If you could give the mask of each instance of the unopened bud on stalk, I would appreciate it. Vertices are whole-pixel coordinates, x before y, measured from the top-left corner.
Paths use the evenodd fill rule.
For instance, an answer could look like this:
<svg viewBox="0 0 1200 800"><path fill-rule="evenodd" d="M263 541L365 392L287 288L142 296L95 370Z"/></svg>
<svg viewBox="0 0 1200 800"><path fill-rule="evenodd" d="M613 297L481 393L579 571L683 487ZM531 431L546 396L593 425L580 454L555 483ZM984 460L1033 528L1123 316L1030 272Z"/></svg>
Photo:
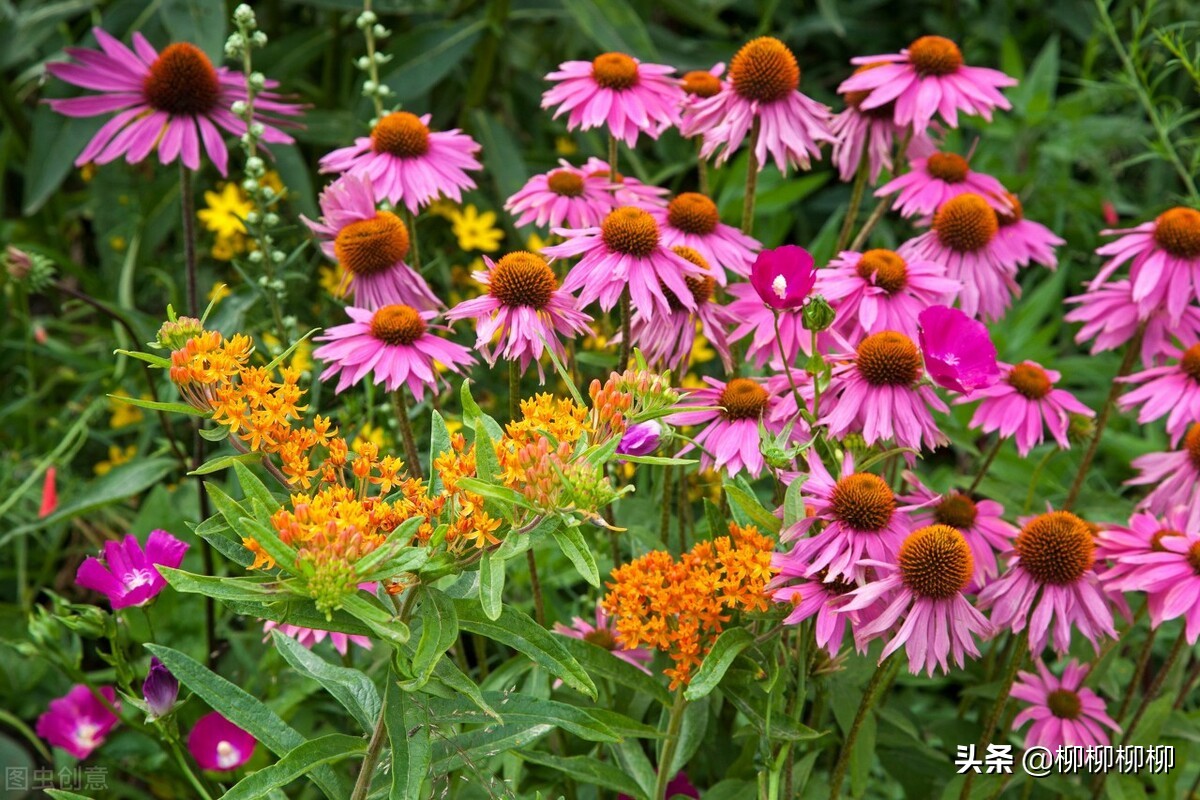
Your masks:
<svg viewBox="0 0 1200 800"><path fill-rule="evenodd" d="M804 329L814 332L820 332L828 329L833 324L836 314L834 310L822 295L811 295L802 309L802 322Z"/></svg>

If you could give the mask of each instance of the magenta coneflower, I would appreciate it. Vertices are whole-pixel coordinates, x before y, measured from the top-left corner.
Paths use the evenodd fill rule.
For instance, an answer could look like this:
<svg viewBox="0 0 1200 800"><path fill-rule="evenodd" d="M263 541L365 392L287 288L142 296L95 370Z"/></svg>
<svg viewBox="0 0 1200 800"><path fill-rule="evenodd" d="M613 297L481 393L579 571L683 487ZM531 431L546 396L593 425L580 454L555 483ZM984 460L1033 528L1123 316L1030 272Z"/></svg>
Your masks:
<svg viewBox="0 0 1200 800"><path fill-rule="evenodd" d="M726 383L706 376L703 380L709 385L692 392L680 407L685 409L689 406L718 407L711 410L689 411L673 414L666 421L674 425L705 425L695 436L695 445L689 444L681 450L680 454L688 452L696 445L702 448L701 469L712 468L732 476L744 470L752 477L758 477L766 467L761 451L760 424L772 435L781 432L783 424L774 420L771 414L779 396L770 392L762 382L747 378L735 378Z"/></svg>
<svg viewBox="0 0 1200 800"><path fill-rule="evenodd" d="M1016 80L996 70L965 65L961 51L953 41L939 36L922 36L898 54L864 56L851 59L853 64L887 64L851 76L838 87L838 92L864 91L869 93L860 103L861 109L868 110L894 103L896 124L912 127L914 131L924 131L937 113L951 128L958 126L958 111L981 116L990 121L993 108L1008 109L1012 106L998 89L1016 85Z"/></svg>
<svg viewBox="0 0 1200 800"><path fill-rule="evenodd" d="M105 738L119 722L119 718L112 709L119 709L120 705L113 687L103 686L97 689L98 694L107 701L107 705L95 696L88 686L78 683L64 696L50 701L48 710L39 716L35 732L52 746L60 748L79 759L85 759L104 742Z"/></svg>
<svg viewBox="0 0 1200 800"><path fill-rule="evenodd" d="M899 501L917 507L909 514L913 527L924 527L935 524L952 527L961 533L969 546L974 559L973 588L978 589L1000 573L994 553L1011 550L1012 540L1020 530L1003 519L1004 507L994 500L974 500L966 494L955 491L939 494L923 484L912 472L906 472L904 476L907 483L913 487L913 494L901 497Z"/></svg>
<svg viewBox="0 0 1200 800"><path fill-rule="evenodd" d="M918 318L920 346L929 376L938 386L966 395L972 394L975 390L993 385L1000 377L995 348L984 324L971 318L960 310L940 305L932 305L920 312Z"/></svg>
<svg viewBox="0 0 1200 800"><path fill-rule="evenodd" d="M1065 240L1055 234L1047 227L1025 217L1022 203L1016 195L1006 192L1005 197L1010 207L1009 211L998 210L999 231L998 235L1018 257L1020 266L1027 266L1033 262L1052 270L1056 269L1057 263L1055 248L1065 244Z"/></svg>
<svg viewBox="0 0 1200 800"><path fill-rule="evenodd" d="M102 92L98 95L47 101L56 112L73 117L88 117L119 112L103 125L76 160L76 166L91 162L105 164L123 155L128 163L140 162L156 149L163 165L181 159L185 168L199 170L201 146L222 176L227 173L228 152L221 131L238 136L246 133L246 122L233 114L230 106L248 99L245 75L215 66L201 50L190 43L173 43L158 53L140 33L133 33L133 51L99 27L92 30L102 50L67 48L67 53L79 63L53 62L46 65L47 72L68 83ZM270 80L255 98L256 123L262 125L261 140L267 143L292 143L292 138L273 126L279 122L265 115L297 116L302 107L284 102L271 89L278 85Z"/></svg>
<svg viewBox="0 0 1200 800"><path fill-rule="evenodd" d="M1132 485L1149 485L1155 488L1141 501L1140 506L1155 514L1166 514L1177 506L1184 506L1189 512L1190 527L1200 526L1200 423L1195 423L1189 428L1183 439L1183 447L1174 451L1150 453L1133 459L1130 465L1140 473L1125 483Z"/></svg>
<svg viewBox="0 0 1200 800"><path fill-rule="evenodd" d="M935 449L948 441L938 428L929 409L945 412L949 410L930 385L923 383L924 367L920 351L910 338L896 331L882 331L863 338L853 353L836 357L831 360L843 362L834 367L831 375L828 404L822 418L832 436L839 439L849 432L861 433L869 446L888 439L902 447Z"/></svg>
<svg viewBox="0 0 1200 800"><path fill-rule="evenodd" d="M675 71L673 67L642 62L623 53L610 52L599 55L591 61L568 61L559 65L559 70L548 74L545 79L558 83L543 94L541 105L543 109L557 106L553 118L568 113L568 130L605 127L612 136L634 148L640 133L655 139L666 129L679 123L679 111L684 95L677 79L670 77Z"/></svg>
<svg viewBox="0 0 1200 800"><path fill-rule="evenodd" d="M979 390L971 397L958 398L956 405L983 398L968 426L988 434L996 430L1001 438L1015 438L1018 453L1024 456L1035 446L1042 443L1047 428L1061 449L1069 448L1067 433L1070 413L1091 417L1095 414L1065 390L1053 388L1061 378L1061 374L1031 361L1025 361L1015 365L1000 364L1002 377L996 384Z"/></svg>
<svg viewBox="0 0 1200 800"><path fill-rule="evenodd" d="M1139 407L1138 424L1145 424L1167 415L1166 431L1170 434L1172 445L1177 445L1193 421L1200 420L1200 342L1184 350L1172 344L1165 345L1163 355L1175 360L1174 364L1152 367L1116 380L1137 386L1118 397L1117 403L1124 411Z"/></svg>
<svg viewBox="0 0 1200 800"><path fill-rule="evenodd" d="M872 621L856 628L855 635L860 651L872 639L888 635L903 615L904 621L881 652L880 661L903 646L907 649L910 673L917 674L923 669L930 677L939 665L944 673L949 671L948 657L952 657L959 668L965 665L964 655L980 656L975 637L990 638L994 631L988 620L965 599L963 592L972 581L974 562L970 548L962 534L951 526L936 524L916 529L904 539L894 561L864 560L863 564L886 574L851 592L839 612L854 612L881 601L887 605Z"/></svg>
<svg viewBox="0 0 1200 800"><path fill-rule="evenodd" d="M358 306L371 309L394 303L402 303L424 309L433 309L442 305L421 275L404 263L410 248L409 230L394 212L377 210L370 180L347 174L332 183L320 194L321 222L301 218L317 237L324 255L344 266L345 278L338 294L349 292Z"/></svg>
<svg viewBox="0 0 1200 800"><path fill-rule="evenodd" d="M1038 674L1020 671L1010 693L1013 698L1028 704L1013 720L1012 729L1017 730L1027 722L1034 721L1024 741L1025 750L1040 747L1055 754L1065 747L1102 747L1110 744L1110 736L1101 727L1106 727L1119 734L1122 729L1108 716L1104 701L1090 689L1082 687L1089 670L1074 659L1066 665L1061 681L1055 677L1040 659L1036 661Z"/></svg>
<svg viewBox="0 0 1200 800"><path fill-rule="evenodd" d="M685 110L680 129L684 136L704 135L701 157L707 158L716 153L716 163L724 163L736 151L757 122L759 132L754 154L760 172L771 156L780 171L786 174L789 167L810 168L811 158L820 158L820 143L835 141L828 127L831 116L830 109L798 91L800 69L793 53L781 40L765 36L751 40L740 49L731 61L728 80L720 92L709 98L698 101Z"/></svg>
<svg viewBox="0 0 1200 800"><path fill-rule="evenodd" d="M875 192L875 196L882 198L898 192L892 207L906 217L931 214L949 199L965 193L974 193L984 198L998 213L1006 213L1012 210L1007 200L1007 192L999 181L990 175L972 171L966 158L950 152L936 152L926 158L913 159L910 171L890 181Z"/></svg>
<svg viewBox="0 0 1200 800"><path fill-rule="evenodd" d="M913 340L919 335L918 316L927 306L951 302L961 288L961 283L944 277L944 268L935 262L922 259L907 260L894 251L883 249L874 249L862 253L844 251L831 261L827 268L819 271L815 291L827 299L837 312L834 328L851 342L857 342L867 335L886 330L898 331Z"/></svg>
<svg viewBox="0 0 1200 800"><path fill-rule="evenodd" d="M1163 213L1155 220L1133 228L1101 231L1105 235L1122 234L1119 238L1097 249L1097 254L1111 257L1092 282L1091 288L1095 289L1124 263L1129 262L1132 297L1142 310L1142 316L1146 317L1157 307L1165 307L1173 321L1179 319L1193 298L1200 298L1200 211L1185 207L1175 207Z"/></svg>
<svg viewBox="0 0 1200 800"><path fill-rule="evenodd" d="M388 391L395 391L406 384L416 399L423 399L426 387L437 392L439 376L434 362L455 373L461 373L460 366L476 363L467 348L429 333L436 312L422 312L408 305L391 304L374 311L353 307L345 308L353 322L332 327L313 341L328 343L314 350L313 356L329 365L319 378L324 382L339 374L336 394L373 373L375 383L384 385Z"/></svg>
<svg viewBox="0 0 1200 800"><path fill-rule="evenodd" d="M794 558L792 553L774 553L771 564L781 571L768 585L767 591L775 602L791 604L792 609L783 624L796 625L816 615L814 633L817 646L825 648L831 658L836 658L844 640L847 620L852 619L856 625L869 616L869 612L836 613L844 602L842 598L857 587L856 582L840 579L825 581L826 575L821 573L806 578L807 563Z"/></svg>
<svg viewBox="0 0 1200 800"><path fill-rule="evenodd" d="M533 176L522 188L508 199L504 208L517 217L515 223L518 227L533 224L539 227L558 227L581 228L597 226L616 205L612 191L614 187L606 177L598 177L560 160L560 167L549 172Z"/></svg>
<svg viewBox="0 0 1200 800"><path fill-rule="evenodd" d="M615 178L610 178L610 164L596 157L592 157L581 167L591 178L605 181L612 194L614 207L627 206L649 209L667 206L669 190L642 182L618 171Z"/></svg>
<svg viewBox="0 0 1200 800"><path fill-rule="evenodd" d="M982 196L972 193L965 193L953 197L938 208L934 215L931 230L903 243L897 252L908 260L926 259L946 266L946 277L960 281L963 285L958 300L963 311L970 316L993 320L1000 318L1020 291L1014 277L1020 263L1020 253L1013 250L1011 243L998 236L999 220L995 211Z"/></svg>
<svg viewBox="0 0 1200 800"><path fill-rule="evenodd" d="M214 711L200 718L190 732L187 743L189 751L202 769L218 771L231 771L245 764L252 756L257 743L255 737Z"/></svg>
<svg viewBox="0 0 1200 800"><path fill-rule="evenodd" d="M1079 345L1094 339L1091 350L1093 354L1121 347L1133 339L1142 320L1146 323L1141 345L1140 359L1147 364L1159 363L1174 337L1184 340L1200 340L1200 308L1191 303L1185 307L1177 320L1170 320L1161 306L1143 315L1137 302L1133 300L1131 283L1127 280L1119 280L1094 286L1083 294L1067 298L1065 302L1079 306L1063 316L1065 321L1082 323L1082 327L1074 338Z"/></svg>
<svg viewBox="0 0 1200 800"><path fill-rule="evenodd" d="M992 609L992 621L995 626L1019 633L1028 627L1030 652L1036 655L1044 651L1053 627L1053 648L1060 654L1066 653L1070 645L1072 627L1076 628L1098 649L1097 640L1103 636L1116 637L1113 619L1095 571L1095 546L1092 531L1082 519L1067 511L1051 511L1028 520L1013 542L1013 554L1003 575L983 588L979 595L980 609Z"/></svg>
<svg viewBox="0 0 1200 800"><path fill-rule="evenodd" d="M644 315L669 314L671 309L665 290L669 289L684 308L694 310L695 304L684 277L704 278L704 271L663 245L658 226L653 217L643 209L626 206L611 211L598 227L578 229L556 229L552 231L567 238L563 243L542 249L545 255L554 258L584 255L564 279L562 289L568 292L579 291L580 306L585 306L597 300L605 311L615 306L624 290L628 287L633 307Z"/></svg>
<svg viewBox="0 0 1200 800"><path fill-rule="evenodd" d="M1142 591L1148 594L1148 607L1152 625L1155 629L1164 622L1185 616L1185 635L1189 645L1194 645L1200 636L1200 535L1193 526L1188 529L1164 532L1145 553L1127 555L1122 559L1131 567L1126 575L1112 582L1113 588L1124 591Z"/></svg>
<svg viewBox="0 0 1200 800"><path fill-rule="evenodd" d="M386 114L375 126L369 136L356 138L354 145L332 151L320 159L320 171L343 173L369 179L377 201L387 199L393 206L404 205L412 214L442 196L461 202L461 191L475 188L475 183L465 172L483 169L475 157L481 145L458 129L433 133L428 126L431 115L418 116L405 110Z"/></svg>
<svg viewBox="0 0 1200 800"><path fill-rule="evenodd" d="M1164 537L1180 535L1189 526L1187 508L1176 507L1162 517L1143 511L1136 512L1131 516L1127 526L1107 525L1097 532L1095 538L1097 559L1102 562L1107 561L1111 564L1099 572L1102 581L1106 587L1111 587L1122 578L1140 566L1129 558L1156 552L1163 552L1161 541Z"/></svg>
<svg viewBox="0 0 1200 800"><path fill-rule="evenodd" d="M106 541L102 560L89 555L78 568L75 581L78 585L106 595L113 610L143 605L156 597L168 584L157 569L159 565L174 568L179 567L189 546L166 531L156 529L149 533L144 550L134 535L127 535L123 541Z"/></svg>
<svg viewBox="0 0 1200 800"><path fill-rule="evenodd" d="M726 289L733 299L726 307L732 317L740 322L729 336L729 341L737 341L749 336L746 346L746 358L761 368L769 362L781 370L784 359L789 364L795 364L800 351L810 355L812 334L803 327L803 306L775 311L764 303L755 288L748 283L734 283ZM782 356L776 340L774 327L777 316L783 349ZM818 344L828 340L828 333L823 332L818 335Z"/></svg>
<svg viewBox="0 0 1200 800"><path fill-rule="evenodd" d="M870 93L865 91L852 91L843 93L847 108L834 116L829 129L835 140L831 152L831 160L838 167L840 180L848 182L853 179L862 165L865 151L866 159L865 165L871 184L877 182L883 169L893 170L893 148L904 132L904 127L897 125L894 119L894 103L889 103L870 109L862 109L861 104ZM910 137L907 147L907 157L912 158L923 158L932 154L936 148L925 132L921 131ZM887 61L858 66L856 74L885 65Z"/></svg>
<svg viewBox="0 0 1200 800"><path fill-rule="evenodd" d="M682 246L690 248L705 258L715 269L713 276L720 285L726 285L726 270L742 277L748 276L757 251L762 247L758 241L740 232L737 228L721 223L716 205L708 196L694 192L685 192L672 199L665 209L649 209L658 224L663 244L668 247Z"/></svg>
<svg viewBox="0 0 1200 800"><path fill-rule="evenodd" d="M625 648L621 641L620 635L608 614L602 607L597 606L595 614L594 625L580 617L573 617L570 627L558 622L553 627L554 632L564 636L582 640L608 651L614 656L636 667L645 673L651 674L647 666L653 658L652 651L642 648Z"/></svg>
<svg viewBox="0 0 1200 800"><path fill-rule="evenodd" d="M561 339L588 333L591 317L579 310L575 297L558 288L557 278L541 256L525 251L517 251L503 256L497 263L484 255L487 271L474 272L473 278L487 288L487 294L460 303L446 313L447 320L475 319L477 339L475 347L493 367L499 357L507 361L519 361L521 371L526 370L531 362L537 362L539 375L545 381L540 358L547 347L563 362L567 358Z"/></svg>

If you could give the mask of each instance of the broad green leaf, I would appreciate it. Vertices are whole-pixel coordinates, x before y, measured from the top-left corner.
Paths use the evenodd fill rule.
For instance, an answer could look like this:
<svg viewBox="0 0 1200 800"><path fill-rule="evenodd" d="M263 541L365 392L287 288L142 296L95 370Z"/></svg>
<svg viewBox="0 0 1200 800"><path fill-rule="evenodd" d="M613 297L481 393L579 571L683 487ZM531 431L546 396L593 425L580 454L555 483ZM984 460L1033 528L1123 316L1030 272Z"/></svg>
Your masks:
<svg viewBox="0 0 1200 800"><path fill-rule="evenodd" d="M565 703L515 693L483 692L484 699L497 708L506 725L550 723L586 741L612 743L620 741L620 735L597 717L592 711ZM472 703L466 698L457 697L448 699L430 697L429 708L436 717L465 722L490 722L482 712L476 711ZM627 722L638 725L635 721L624 718Z"/></svg>
<svg viewBox="0 0 1200 800"><path fill-rule="evenodd" d="M797 476L787 487L784 498L782 528L786 529L806 517L806 512L803 495L803 488L806 481L803 477Z"/></svg>
<svg viewBox="0 0 1200 800"><path fill-rule="evenodd" d="M296 340L285 350L276 356L265 368L267 371L272 372L287 360L298 348L303 343L316 333L322 329L319 328L312 328Z"/></svg>
<svg viewBox="0 0 1200 800"><path fill-rule="evenodd" d="M728 527L729 523L725 516L721 511L719 507L708 498L704 498L703 502L705 517L709 530L709 537L714 538L728 534Z"/></svg>
<svg viewBox="0 0 1200 800"><path fill-rule="evenodd" d="M576 22L578 31L603 50L621 52L643 60L657 60L658 53L640 16L625 0L568 0L563 4Z"/></svg>
<svg viewBox="0 0 1200 800"><path fill-rule="evenodd" d="M237 464L260 461L262 457L261 453L251 452L242 454L221 456L207 461L199 467L187 473L193 476L211 474L231 467Z"/></svg>
<svg viewBox="0 0 1200 800"><path fill-rule="evenodd" d="M500 617L503 610L503 604L502 597L506 574L506 559L503 553L498 549L485 553L480 561L480 588L479 595L481 608L488 620L495 621Z"/></svg>
<svg viewBox="0 0 1200 800"><path fill-rule="evenodd" d="M485 20L481 18L428 23L401 35L389 43L389 50L401 56L383 79L394 91L396 100L407 103L417 99L430 90L469 56L485 28Z"/></svg>
<svg viewBox="0 0 1200 800"><path fill-rule="evenodd" d="M722 690L722 696L729 701L750 720L753 725L761 732L765 732L767 725L764 693L756 687L744 687L736 683L726 685ZM771 726L767 736L773 740L804 741L824 736L824 732L814 730L798 722L793 721L785 715L776 713L771 716Z"/></svg>
<svg viewBox="0 0 1200 800"><path fill-rule="evenodd" d="M495 725L466 732L440 739L434 745L433 773L440 775L458 769L467 764L473 764L477 768L489 758L497 754L525 747L554 731L554 726L549 724L529 725Z"/></svg>
<svg viewBox="0 0 1200 800"><path fill-rule="evenodd" d="M253 554L241 544L241 537L236 535L222 517L218 515L210 518L199 525L189 524L195 534L211 544L220 553L234 563L245 567L253 562Z"/></svg>
<svg viewBox="0 0 1200 800"><path fill-rule="evenodd" d="M226 14L224 4L210 2L206 0L162 0L160 11L164 24L173 40L193 43L202 50L216 63L223 61L227 26Z"/></svg>
<svg viewBox="0 0 1200 800"><path fill-rule="evenodd" d="M24 158L25 172L23 181L22 214L28 218L36 213L60 187L67 175L74 170L73 157L61 157L65 153L80 153L104 123L99 118L65 118L55 112L47 105L38 105L32 112L31 148L28 157Z"/></svg>
<svg viewBox="0 0 1200 800"><path fill-rule="evenodd" d="M781 530L781 520L764 507L752 493L734 483L725 483L724 490L731 503L739 508L745 516L765 533L776 534Z"/></svg>
<svg viewBox="0 0 1200 800"><path fill-rule="evenodd" d="M108 397L119 402L145 409L195 416L208 416L208 412L201 411L189 405L182 403L154 401L123 395L107 394Z"/></svg>
<svg viewBox="0 0 1200 800"><path fill-rule="evenodd" d="M715 689L736 657L742 652L754 644L754 636L745 628L737 627L727 629L720 634L693 677L684 694L687 700L694 701L704 697Z"/></svg>
<svg viewBox="0 0 1200 800"><path fill-rule="evenodd" d="M277 581L273 578L244 577L230 578L221 578L192 573L159 565L157 570L176 591L203 595L222 600L235 600L247 602L269 603L277 600L281 592Z"/></svg>
<svg viewBox="0 0 1200 800"><path fill-rule="evenodd" d="M432 756L432 749L428 716L413 701L389 676L386 693L386 709L385 722L391 746L392 755L390 800L409 800L422 797L422 786L429 773Z"/></svg>
<svg viewBox="0 0 1200 800"><path fill-rule="evenodd" d="M411 686L403 687L408 691L416 691L430 679L438 662L446 651L458 640L459 632L457 616L452 600L439 590L430 586L423 585L419 589L417 616L421 623L421 630L412 661L414 679Z"/></svg>
<svg viewBox="0 0 1200 800"><path fill-rule="evenodd" d="M275 629L271 631L273 644L287 662L298 671L318 682L351 714L367 734L372 731L380 712L381 703L378 691L369 678L361 671L332 664L281 631Z"/></svg>
<svg viewBox="0 0 1200 800"><path fill-rule="evenodd" d="M694 756L703 742L709 721L709 702L706 697L698 701L688 703L684 710L677 746L671 763L668 767L668 773L673 775L680 771Z"/></svg>
<svg viewBox="0 0 1200 800"><path fill-rule="evenodd" d="M562 757L538 751L520 751L519 756L528 762L552 768L574 779L581 784L599 786L632 797L641 799L645 796L640 786L620 768L592 757L582 756Z"/></svg>
<svg viewBox="0 0 1200 800"><path fill-rule="evenodd" d="M464 410L464 420L475 432L476 475L485 482L495 482L500 470L495 450L495 441L501 438L502 434L498 424L484 414L472 396L470 389L470 379L464 379L461 389L461 399Z"/></svg>
<svg viewBox="0 0 1200 800"><path fill-rule="evenodd" d="M408 626L398 618L374 603L366 599L360 593L344 598L341 602L341 607L349 614L365 623L375 635L396 645L402 645L410 640L410 632Z"/></svg>
<svg viewBox="0 0 1200 800"><path fill-rule="evenodd" d="M642 694L650 696L661 704L668 705L673 701L665 685L628 662L618 658L607 650L582 640L563 636L561 641L563 645L579 663L585 667L589 674L608 679Z"/></svg>
<svg viewBox="0 0 1200 800"><path fill-rule="evenodd" d="M577 525L560 525L551 530L551 534L565 556L569 559L581 576L592 586L599 587L600 581L598 569L595 557Z"/></svg>
<svg viewBox="0 0 1200 800"><path fill-rule="evenodd" d="M640 743L635 740L626 740L609 746L611 751L624 774L629 775L641 790L630 795L637 798L649 798L653 793L656 777L656 772Z"/></svg>
<svg viewBox="0 0 1200 800"><path fill-rule="evenodd" d="M625 454L620 457L623 460L632 463L636 463L650 465L688 465L698 463L696 459L655 456L638 456Z"/></svg>
<svg viewBox="0 0 1200 800"><path fill-rule="evenodd" d="M340 734L329 734L300 744L272 765L256 771L244 778L222 796L219 800L254 800L267 796L272 790L280 788L318 767L353 757L365 755L367 744L365 738Z"/></svg>
<svg viewBox="0 0 1200 800"><path fill-rule="evenodd" d="M249 538L253 538L262 549L266 553L275 561L282 573L295 575L298 556L296 549L282 541L274 529L249 516L243 516L230 525L237 532L242 533ZM205 485L211 487L210 483Z"/></svg>
<svg viewBox="0 0 1200 800"><path fill-rule="evenodd" d="M168 368L172 365L170 359L150 353L142 351L134 351L122 349L117 349L113 351L115 355L120 355L140 360L158 368ZM180 408L179 413L187 413L204 414L190 406L186 406L192 412L183 412ZM123 401L132 399L123 395L115 397ZM181 406L185 404L167 404L173 407L177 405ZM166 410L176 410L174 408ZM108 397L114 397L112 394Z"/></svg>
<svg viewBox="0 0 1200 800"><path fill-rule="evenodd" d="M477 684L460 670L448 659L441 659L436 664L434 670L434 677L448 688L471 700L475 707L481 710L497 723L501 722L502 718L496 710L485 700L481 691ZM405 652L411 655L414 648L405 647Z"/></svg>
<svg viewBox="0 0 1200 800"><path fill-rule="evenodd" d="M308 598L289 594L275 602L266 605L233 599L221 601L236 614L310 628L370 637L375 635L373 629L355 617L342 610L335 610L329 617L316 609L314 601Z"/></svg>
<svg viewBox="0 0 1200 800"><path fill-rule="evenodd" d="M504 120L497 115L475 108L470 115L472 133L482 146L481 159L485 167L484 174L494 181L498 196L507 197L519 190L527 179L530 172L525 163L521 150ZM553 360L558 357L548 350Z"/></svg>
<svg viewBox="0 0 1200 800"><path fill-rule="evenodd" d="M258 477L244 464L239 463L234 465L234 470L245 498L249 501L258 501L270 514L281 505L280 501Z"/></svg>

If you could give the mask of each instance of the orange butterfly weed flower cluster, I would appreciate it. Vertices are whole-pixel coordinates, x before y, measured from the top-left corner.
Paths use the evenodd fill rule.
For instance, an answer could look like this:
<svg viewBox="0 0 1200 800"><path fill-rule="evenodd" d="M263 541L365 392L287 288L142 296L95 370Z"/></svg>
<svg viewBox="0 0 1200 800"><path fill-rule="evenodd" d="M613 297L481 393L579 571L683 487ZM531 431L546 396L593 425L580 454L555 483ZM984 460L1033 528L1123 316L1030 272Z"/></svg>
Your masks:
<svg viewBox="0 0 1200 800"><path fill-rule="evenodd" d="M770 565L775 542L752 526L741 527L731 522L728 535L698 543L677 561L667 551L653 551L615 569L601 606L613 617L622 648L652 647L667 653L674 663L663 672L671 679L670 689L689 683L695 670L735 612L762 612L769 606L764 587L777 570Z"/></svg>
<svg viewBox="0 0 1200 800"><path fill-rule="evenodd" d="M439 498L450 512L444 538L447 549L452 552L460 552L469 548L480 550L501 543L495 534L501 525L501 520L491 517L484 508L484 498L463 488L460 484L461 478L476 478L475 445L467 446L463 434L455 434L450 437L450 449L440 454L434 459L433 466L441 481L443 488ZM435 529L423 525L417 535L427 542Z"/></svg>

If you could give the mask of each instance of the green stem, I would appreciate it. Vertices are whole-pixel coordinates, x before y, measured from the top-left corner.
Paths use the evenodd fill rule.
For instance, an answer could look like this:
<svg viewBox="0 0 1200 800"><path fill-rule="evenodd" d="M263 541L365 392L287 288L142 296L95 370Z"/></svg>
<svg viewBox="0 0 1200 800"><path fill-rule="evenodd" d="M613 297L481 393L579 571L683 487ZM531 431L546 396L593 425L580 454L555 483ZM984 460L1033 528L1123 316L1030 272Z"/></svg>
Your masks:
<svg viewBox="0 0 1200 800"><path fill-rule="evenodd" d="M1015 637L1012 655L998 694L987 719L984 724L976 752L986 753L996 725L1002 716L1018 671L1027 656L1029 631L1027 626ZM960 795L960 800L968 800L975 774L973 771L968 771Z"/></svg>
<svg viewBox="0 0 1200 800"><path fill-rule="evenodd" d="M699 192L707 196L709 189L709 183L708 168L706 160L700 153L703 146L703 136L696 138L697 161L698 183Z"/></svg>
<svg viewBox="0 0 1200 800"><path fill-rule="evenodd" d="M417 220L415 215L404 205L403 210L404 220L408 229L410 241L410 250L409 250L411 265L414 270L420 273L422 268L417 229Z"/></svg>
<svg viewBox="0 0 1200 800"><path fill-rule="evenodd" d="M1157 672L1151 685L1144 695L1129 725L1125 727L1121 742L1122 746L1128 744L1134 732L1149 706L1158 696L1167 678L1187 643L1187 638L1181 631L1166 659Z"/></svg>
<svg viewBox="0 0 1200 800"><path fill-rule="evenodd" d="M663 467L662 515L661 513L660 536L664 544L669 547L669 541L671 510L671 494L672 488L673 468L669 465Z"/></svg>
<svg viewBox="0 0 1200 800"><path fill-rule="evenodd" d="M611 133L608 140L608 151L609 179L611 183L616 184L618 172L618 141Z"/></svg>
<svg viewBox="0 0 1200 800"><path fill-rule="evenodd" d="M1135 671L1125 692L1118 710L1114 717L1115 721L1120 724L1129 708L1130 703L1144 675L1149 658L1152 653L1153 645L1156 637L1157 629L1152 627L1149 631L1135 667Z"/></svg>
<svg viewBox="0 0 1200 800"><path fill-rule="evenodd" d="M817 341L818 341L818 332L814 330L811 333L811 350L810 365L808 371L811 376L814 396L812 412L814 423L819 417L819 408L821 392L820 385L820 376L817 369L812 367L813 359L817 357L819 353Z"/></svg>
<svg viewBox="0 0 1200 800"><path fill-rule="evenodd" d="M188 782L198 793L201 800L212 800L212 796L190 766L175 735L167 736L170 748L180 768Z"/></svg>
<svg viewBox="0 0 1200 800"><path fill-rule="evenodd" d="M778 310L772 309L775 336L780 355L792 394L797 406L797 413L803 416L807 416L807 408L803 402L793 376L790 361L784 352L780 329Z"/></svg>
<svg viewBox="0 0 1200 800"><path fill-rule="evenodd" d="M536 620L540 626L545 627L546 622L543 593L540 582L534 551L531 547L526 553L528 566L530 575L531 589L533 595L535 610L535 616Z"/></svg>
<svg viewBox="0 0 1200 800"><path fill-rule="evenodd" d="M376 43L373 25L366 25L364 30L367 57L369 62L368 69L369 78L377 88L380 84L378 66L375 56L376 50ZM377 122L383 118L383 110L382 96L376 92L371 95ZM372 0L364 0L363 8L364 12L372 12Z"/></svg>
<svg viewBox="0 0 1200 800"><path fill-rule="evenodd" d="M521 391L520 387L521 377L519 365L518 361L509 361L509 403L510 421L516 422L520 416L520 395Z"/></svg>
<svg viewBox="0 0 1200 800"><path fill-rule="evenodd" d="M677 691L669 715L668 728L665 735L662 752L659 759L654 792L651 800L665 800L667 787L672 777L671 768L678 745L683 718L687 703L684 694L684 687L680 686Z"/></svg>
<svg viewBox="0 0 1200 800"><path fill-rule="evenodd" d="M966 491L966 494L973 493L982 481L999 452L1003 444L1004 439L998 436L996 440L981 464L974 479Z"/></svg>
<svg viewBox="0 0 1200 800"><path fill-rule="evenodd" d="M886 197L880 199L865 223L848 248L853 251L859 251L864 244L875 227L885 214L890 204L890 198ZM894 160L893 175L899 175L906 165L907 159L908 145L912 135L912 128L908 127L898 143Z"/></svg>
<svg viewBox="0 0 1200 800"><path fill-rule="evenodd" d="M418 479L422 479L423 477L419 454L409 417L407 402L404 393L404 387L402 386L392 393L395 413L400 426L402 437L404 442L409 474Z"/></svg>
<svg viewBox="0 0 1200 800"><path fill-rule="evenodd" d="M891 663L898 656L894 654L878 664L864 691L854 719L839 753L830 781L830 800L837 800L849 766L849 761L862 726L881 692L878 691L885 682L886 675L890 671Z"/></svg>
<svg viewBox="0 0 1200 800"><path fill-rule="evenodd" d="M199 318L198 299L198 285L195 240L195 213L191 171L180 161L180 179L186 282L186 302L189 316Z"/></svg>
<svg viewBox="0 0 1200 800"><path fill-rule="evenodd" d="M843 251L850 240L851 234L861 206L864 195L869 172L868 165L868 151L865 147L857 169L850 201L837 242L835 253L839 253Z"/></svg>
<svg viewBox="0 0 1200 800"><path fill-rule="evenodd" d="M622 292L620 300L621 333L622 337L618 366L618 371L623 371L628 368L631 350L631 298L629 288L627 284Z"/></svg>
<svg viewBox="0 0 1200 800"><path fill-rule="evenodd" d="M755 209L757 180L759 171L759 163L755 152L760 135L760 121L756 118L752 124L749 136L749 141L745 190L741 228L742 233L748 235L752 233Z"/></svg>

